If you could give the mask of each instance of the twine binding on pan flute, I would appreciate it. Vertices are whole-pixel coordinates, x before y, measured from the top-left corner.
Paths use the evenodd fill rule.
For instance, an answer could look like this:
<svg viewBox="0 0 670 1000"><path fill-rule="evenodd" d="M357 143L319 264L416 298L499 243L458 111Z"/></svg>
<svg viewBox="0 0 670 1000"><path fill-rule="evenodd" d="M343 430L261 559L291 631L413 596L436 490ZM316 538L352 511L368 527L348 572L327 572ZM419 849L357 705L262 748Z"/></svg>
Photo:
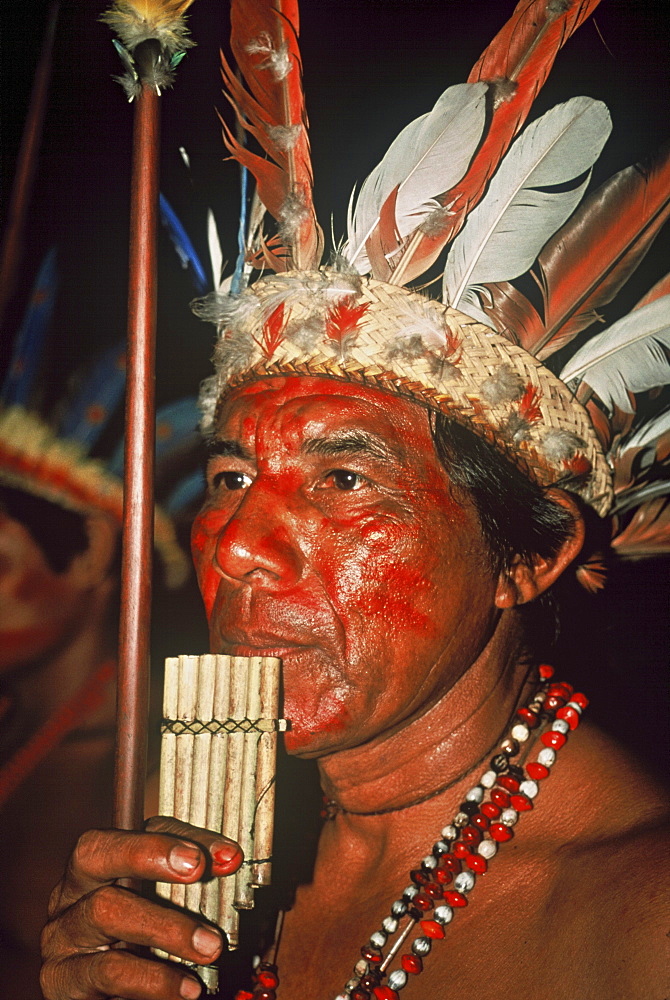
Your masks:
<svg viewBox="0 0 670 1000"><path fill-rule="evenodd" d="M233 657L216 654L171 657L166 660L163 715L161 730L160 813L220 833L241 845L246 859L236 874L186 886L161 883L157 886L158 895L219 925L227 937L230 950L238 946L239 910L253 907L253 889L270 883L273 830L277 733L288 729L287 721L279 718L279 660L271 657ZM209 967L195 967L210 993L217 991L217 969Z"/></svg>

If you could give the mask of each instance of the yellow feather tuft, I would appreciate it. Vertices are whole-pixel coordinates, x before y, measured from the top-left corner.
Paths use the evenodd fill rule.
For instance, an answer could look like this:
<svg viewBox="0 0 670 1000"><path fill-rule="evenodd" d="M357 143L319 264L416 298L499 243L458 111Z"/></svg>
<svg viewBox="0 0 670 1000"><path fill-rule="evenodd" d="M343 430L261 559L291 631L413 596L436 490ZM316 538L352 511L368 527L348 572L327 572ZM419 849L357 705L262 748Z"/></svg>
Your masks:
<svg viewBox="0 0 670 1000"><path fill-rule="evenodd" d="M124 46L131 52L141 42L155 38L170 56L194 44L189 38L184 16L194 0L115 0L113 6L101 16L101 20L108 24L119 37Z"/></svg>

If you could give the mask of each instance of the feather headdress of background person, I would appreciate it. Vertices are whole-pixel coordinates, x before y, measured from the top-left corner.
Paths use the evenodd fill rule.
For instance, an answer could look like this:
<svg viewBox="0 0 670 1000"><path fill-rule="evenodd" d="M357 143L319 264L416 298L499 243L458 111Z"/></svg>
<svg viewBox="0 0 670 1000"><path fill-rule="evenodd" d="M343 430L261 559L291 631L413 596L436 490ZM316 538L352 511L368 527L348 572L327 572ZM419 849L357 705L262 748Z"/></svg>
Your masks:
<svg viewBox="0 0 670 1000"><path fill-rule="evenodd" d="M619 556L639 557L669 550L667 399L661 392L670 372L670 299L666 277L627 316L596 334L599 311L616 296L649 249L670 211L670 150L667 144L645 162L632 164L587 195L592 170L612 128L606 105L589 97L574 97L525 124L534 102L562 46L598 5L598 0L523 0L472 69L467 82L447 88L432 108L406 126L350 201L346 238L336 246L329 267L321 267L321 235L314 213L296 4L232 0L230 46L237 62L237 75L222 55L224 93L234 110L244 142L223 122L226 149L256 179L256 200L277 226L269 235L255 222L242 253L246 288L233 294L220 291L194 304L196 314L217 324L216 373L202 392L203 428L207 433L226 389L251 378L288 372L319 375L376 385L439 409L492 442L537 482L573 490L602 516L615 513L613 545ZM579 335L584 344L555 375L544 363ZM404 285L418 280L442 286L442 303ZM590 590L603 585L598 562L578 574ZM276 272L253 281L255 270Z"/></svg>

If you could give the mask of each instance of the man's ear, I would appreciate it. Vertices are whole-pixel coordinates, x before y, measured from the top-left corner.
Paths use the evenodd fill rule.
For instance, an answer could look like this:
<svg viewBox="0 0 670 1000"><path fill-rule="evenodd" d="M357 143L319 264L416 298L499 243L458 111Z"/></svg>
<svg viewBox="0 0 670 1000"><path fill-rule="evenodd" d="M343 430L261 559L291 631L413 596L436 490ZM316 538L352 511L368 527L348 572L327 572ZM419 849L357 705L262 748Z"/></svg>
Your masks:
<svg viewBox="0 0 670 1000"><path fill-rule="evenodd" d="M93 513L86 516L85 523L88 540L88 548L75 556L67 572L72 575L73 581L83 589L96 586L107 580L115 558L118 542L119 529L115 522L103 513Z"/></svg>
<svg viewBox="0 0 670 1000"><path fill-rule="evenodd" d="M573 526L569 535L554 554L547 557L536 555L529 562L518 556L514 558L512 564L500 573L496 592L495 605L500 608L509 608L530 602L548 590L579 553L584 542L585 528L584 521L578 506L572 496L561 489L549 489L546 494L553 502L569 511L573 519Z"/></svg>

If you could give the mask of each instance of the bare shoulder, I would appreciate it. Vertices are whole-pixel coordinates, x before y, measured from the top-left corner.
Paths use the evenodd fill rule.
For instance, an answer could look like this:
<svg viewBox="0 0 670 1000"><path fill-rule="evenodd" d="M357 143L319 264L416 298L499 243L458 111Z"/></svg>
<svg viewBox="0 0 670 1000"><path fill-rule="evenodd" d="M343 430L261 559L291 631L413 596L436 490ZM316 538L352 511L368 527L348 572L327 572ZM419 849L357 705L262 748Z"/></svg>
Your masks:
<svg viewBox="0 0 670 1000"><path fill-rule="evenodd" d="M596 729L589 729L579 741L570 770L581 771L582 779L574 792L569 814L575 833L557 850L557 876L551 895L550 911L559 915L560 925L555 932L574 948L579 942L586 968L607 987L606 996L627 1000L666 1000L670 995L670 810L667 794L622 748Z"/></svg>

